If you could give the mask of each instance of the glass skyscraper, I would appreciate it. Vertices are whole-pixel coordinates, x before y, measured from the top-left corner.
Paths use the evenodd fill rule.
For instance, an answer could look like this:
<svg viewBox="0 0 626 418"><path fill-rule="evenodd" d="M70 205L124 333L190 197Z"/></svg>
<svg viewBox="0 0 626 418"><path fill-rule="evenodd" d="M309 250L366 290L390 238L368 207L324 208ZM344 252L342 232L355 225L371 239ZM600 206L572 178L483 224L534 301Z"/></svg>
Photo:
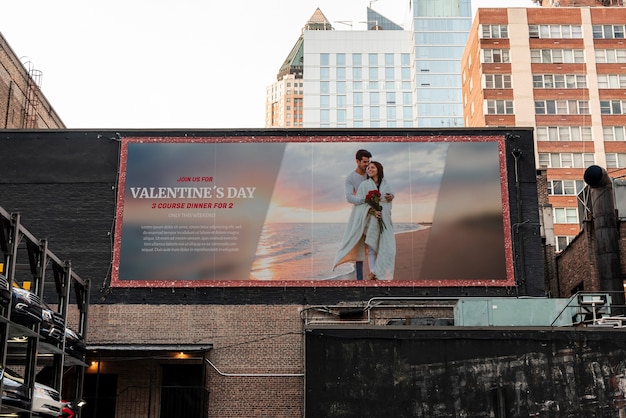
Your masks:
<svg viewBox="0 0 626 418"><path fill-rule="evenodd" d="M414 94L416 106L416 114L415 127L463 127L463 112L461 88L461 74L460 63L472 22L470 0L412 0L413 67L415 72Z"/></svg>

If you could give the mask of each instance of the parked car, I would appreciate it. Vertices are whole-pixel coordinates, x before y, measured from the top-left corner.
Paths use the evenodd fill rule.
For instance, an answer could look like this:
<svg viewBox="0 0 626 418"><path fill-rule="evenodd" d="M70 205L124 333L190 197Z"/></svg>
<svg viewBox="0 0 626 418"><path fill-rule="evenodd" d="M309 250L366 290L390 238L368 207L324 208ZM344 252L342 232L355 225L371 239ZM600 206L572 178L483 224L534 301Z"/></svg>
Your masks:
<svg viewBox="0 0 626 418"><path fill-rule="evenodd" d="M65 322L63 317L44 303L42 305L42 314L40 330L40 335L48 342L54 344L58 344L62 342L65 334Z"/></svg>
<svg viewBox="0 0 626 418"><path fill-rule="evenodd" d="M12 303L11 320L17 323L28 326L41 322L42 318L42 307L40 298L35 294L27 290L16 287L12 287Z"/></svg>
<svg viewBox="0 0 626 418"><path fill-rule="evenodd" d="M0 377L2 380L2 405L21 409L28 410L30 405L29 399L28 388L23 384L23 380L14 379L10 374L6 373L4 368L0 367Z"/></svg>
<svg viewBox="0 0 626 418"><path fill-rule="evenodd" d="M61 414L62 406L60 395L58 391L51 387L35 382L35 387L32 402L30 405L30 410L34 413L46 416L57 417ZM25 409L29 409L27 390L23 378L14 372L8 369L3 369L4 375L3 384L7 378L12 382L18 383L22 388L26 397L26 405L21 407ZM3 391L3 405L5 401L4 398L4 388Z"/></svg>
<svg viewBox="0 0 626 418"><path fill-rule="evenodd" d="M8 304L11 300L11 287L8 281L4 275L0 273L0 305L5 306L9 305Z"/></svg>
<svg viewBox="0 0 626 418"><path fill-rule="evenodd" d="M69 328L65 327L65 339L66 337L65 348L66 352L72 356L78 359L83 360L85 356L86 348L86 344L83 336Z"/></svg>

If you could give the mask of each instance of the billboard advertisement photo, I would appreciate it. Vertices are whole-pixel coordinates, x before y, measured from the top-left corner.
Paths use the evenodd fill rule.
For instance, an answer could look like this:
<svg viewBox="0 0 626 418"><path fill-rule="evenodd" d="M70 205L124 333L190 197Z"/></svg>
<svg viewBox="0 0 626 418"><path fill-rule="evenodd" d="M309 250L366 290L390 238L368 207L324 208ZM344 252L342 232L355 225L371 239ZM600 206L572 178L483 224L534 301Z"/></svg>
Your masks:
<svg viewBox="0 0 626 418"><path fill-rule="evenodd" d="M510 286L513 282L508 190L503 136L365 137L282 136L257 138L239 136L230 138L128 137L122 138L112 282L112 287L312 286L452 286L477 285ZM352 192L353 200L346 191L346 176L358 170L357 150L367 150L370 156L362 162L367 184ZM355 262L363 262L364 278L356 281ZM380 193L380 201L370 199Z"/></svg>

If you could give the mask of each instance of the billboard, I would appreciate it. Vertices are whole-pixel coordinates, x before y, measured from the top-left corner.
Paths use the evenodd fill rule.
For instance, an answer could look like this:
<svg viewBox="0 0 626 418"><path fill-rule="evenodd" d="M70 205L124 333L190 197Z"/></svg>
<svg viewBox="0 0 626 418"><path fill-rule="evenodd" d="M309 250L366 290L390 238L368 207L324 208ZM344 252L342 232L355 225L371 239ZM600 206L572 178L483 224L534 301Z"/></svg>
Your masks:
<svg viewBox="0 0 626 418"><path fill-rule="evenodd" d="M418 286L422 287L507 286L514 284L504 136L357 136L290 135L255 137L128 137L122 138L112 281L114 287L331 286ZM378 223L380 246L377 259L362 258L366 275L372 264L387 265L391 272L384 280L355 280L355 260L349 256L338 266L336 262L349 234L361 237L370 233L376 214L368 203L353 205L346 200L345 177L356 169L356 151L365 148L384 169L385 186L393 192L393 200L386 206L386 222ZM383 236L392 237L383 244Z"/></svg>

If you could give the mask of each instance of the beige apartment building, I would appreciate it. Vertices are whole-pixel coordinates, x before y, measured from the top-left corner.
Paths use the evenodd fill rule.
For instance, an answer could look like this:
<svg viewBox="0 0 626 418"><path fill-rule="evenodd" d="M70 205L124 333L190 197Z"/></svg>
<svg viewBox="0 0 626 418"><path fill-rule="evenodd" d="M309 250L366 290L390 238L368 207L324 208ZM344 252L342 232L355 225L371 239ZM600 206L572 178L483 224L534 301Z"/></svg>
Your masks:
<svg viewBox="0 0 626 418"><path fill-rule="evenodd" d="M547 168L549 200L552 208L556 249L561 251L579 231L578 194L584 186L583 176L585 168L593 164L605 167L613 179L626 173L626 7L564 7L565 0L558 4L550 0L538 8L492 8L478 9L462 60L462 87L465 127L515 126L535 128L535 155L537 166ZM576 1L577 6L603 6L601 1Z"/></svg>

